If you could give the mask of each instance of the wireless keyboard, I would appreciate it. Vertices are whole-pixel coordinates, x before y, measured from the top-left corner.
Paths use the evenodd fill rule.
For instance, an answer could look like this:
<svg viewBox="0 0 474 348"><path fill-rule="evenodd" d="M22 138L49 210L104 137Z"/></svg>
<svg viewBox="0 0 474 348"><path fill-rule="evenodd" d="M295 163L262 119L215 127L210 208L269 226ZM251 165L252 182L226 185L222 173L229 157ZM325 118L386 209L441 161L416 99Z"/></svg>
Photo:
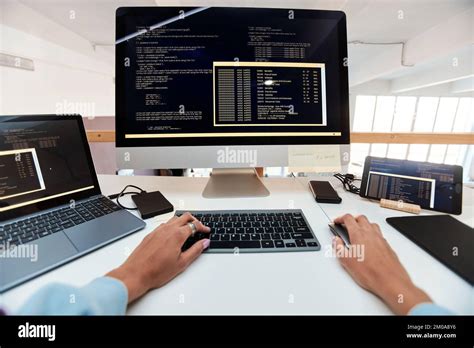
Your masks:
<svg viewBox="0 0 474 348"><path fill-rule="evenodd" d="M316 251L321 249L318 241L301 210L230 210L208 211L188 211L205 225L211 228L209 252L220 253L249 252L281 252L304 251ZM198 232L195 239L200 239L207 234ZM176 211L175 215L179 216L187 211Z"/></svg>

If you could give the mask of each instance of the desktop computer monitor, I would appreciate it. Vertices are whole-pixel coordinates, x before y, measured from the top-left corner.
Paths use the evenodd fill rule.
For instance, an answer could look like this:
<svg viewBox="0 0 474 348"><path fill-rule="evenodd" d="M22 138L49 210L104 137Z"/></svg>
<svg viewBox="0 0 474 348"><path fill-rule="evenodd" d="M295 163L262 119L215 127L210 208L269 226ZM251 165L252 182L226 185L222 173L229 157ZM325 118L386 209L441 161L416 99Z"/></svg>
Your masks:
<svg viewBox="0 0 474 348"><path fill-rule="evenodd" d="M164 168L245 168L291 165L292 147L349 143L349 115L346 22L345 13L337 11L255 8L190 7L124 7L116 10L116 133L117 161L119 168L137 169ZM238 181L243 175L216 173L205 190L204 196L265 195L269 193L260 185L252 186L252 180ZM222 185L210 187L213 179L217 185L217 177Z"/></svg>

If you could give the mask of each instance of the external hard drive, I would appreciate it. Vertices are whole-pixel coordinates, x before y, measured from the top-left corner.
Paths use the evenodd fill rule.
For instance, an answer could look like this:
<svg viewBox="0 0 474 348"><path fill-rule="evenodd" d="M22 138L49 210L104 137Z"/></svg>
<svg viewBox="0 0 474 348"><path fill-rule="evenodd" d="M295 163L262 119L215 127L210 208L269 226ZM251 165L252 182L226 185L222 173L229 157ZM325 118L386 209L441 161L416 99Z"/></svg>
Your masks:
<svg viewBox="0 0 474 348"><path fill-rule="evenodd" d="M132 199L141 215L142 219L147 219L159 215L167 213L172 212L174 209L173 205L158 191L153 191L155 192L150 192L137 194L132 196Z"/></svg>

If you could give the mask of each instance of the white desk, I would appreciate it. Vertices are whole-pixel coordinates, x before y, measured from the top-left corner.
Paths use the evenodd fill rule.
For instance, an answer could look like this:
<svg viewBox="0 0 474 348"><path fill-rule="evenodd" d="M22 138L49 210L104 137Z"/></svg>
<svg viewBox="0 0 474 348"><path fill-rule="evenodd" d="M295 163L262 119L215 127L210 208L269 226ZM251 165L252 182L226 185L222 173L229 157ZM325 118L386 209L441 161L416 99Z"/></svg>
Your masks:
<svg viewBox="0 0 474 348"><path fill-rule="evenodd" d="M376 297L358 286L333 257L328 257L332 236L327 227L328 220L347 212L354 214L364 214L381 226L385 237L395 250L416 284L423 288L438 303L458 313L474 313L474 290L470 285L385 223L385 217L405 215L403 213L379 208L377 204L343 191L341 186L335 180L334 185L344 201L340 205L316 204L307 188L307 178L263 179L272 195L264 198L226 199L205 199L200 195L208 179L200 178L99 176L102 190L106 195L118 192L127 184L135 184L147 190L160 190L179 209L274 209L297 208L302 209L322 245L321 252L309 252L246 254L204 254L186 271L164 287L150 292L130 307L128 314L389 314L387 307ZM13 312L34 292L42 286L51 282L62 282L80 286L104 274L124 261L128 253L155 227L172 216L172 213L147 220L147 228L5 293L2 306ZM459 219L474 226L474 188L465 188L464 214Z"/></svg>

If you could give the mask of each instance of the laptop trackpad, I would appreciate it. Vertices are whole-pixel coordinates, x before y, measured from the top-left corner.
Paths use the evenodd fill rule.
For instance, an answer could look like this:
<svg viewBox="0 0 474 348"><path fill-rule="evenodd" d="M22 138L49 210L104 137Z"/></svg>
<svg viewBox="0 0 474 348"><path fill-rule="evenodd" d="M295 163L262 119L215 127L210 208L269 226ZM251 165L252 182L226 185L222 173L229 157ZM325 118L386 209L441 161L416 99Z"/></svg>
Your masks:
<svg viewBox="0 0 474 348"><path fill-rule="evenodd" d="M128 212L121 210L84 223L69 229L65 233L80 252L88 250L94 247L98 247L122 236L138 230L144 227L144 222Z"/></svg>
<svg viewBox="0 0 474 348"><path fill-rule="evenodd" d="M35 274L43 273L57 266L66 260L77 254L77 250L63 233L59 232L36 240L30 243L22 245L22 257L8 257L2 258L1 263L0 289L8 285L12 285L17 283L23 281L25 277L30 277Z"/></svg>

